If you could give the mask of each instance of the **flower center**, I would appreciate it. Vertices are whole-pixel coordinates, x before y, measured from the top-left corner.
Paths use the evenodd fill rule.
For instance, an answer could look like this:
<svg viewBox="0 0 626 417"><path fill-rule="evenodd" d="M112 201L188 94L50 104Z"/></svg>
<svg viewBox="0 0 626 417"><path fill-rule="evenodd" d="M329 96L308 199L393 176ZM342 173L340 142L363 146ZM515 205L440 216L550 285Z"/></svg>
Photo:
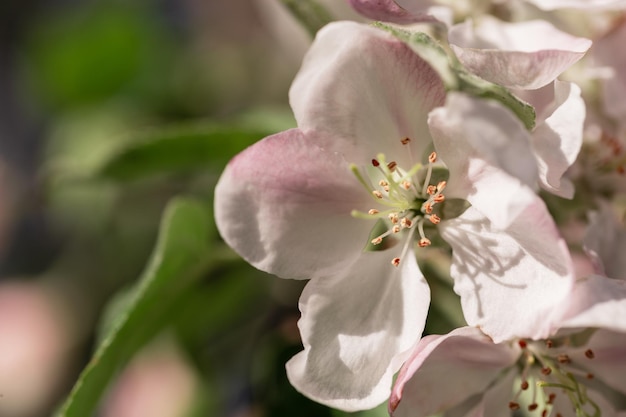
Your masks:
<svg viewBox="0 0 626 417"><path fill-rule="evenodd" d="M394 161L387 162L385 154L379 154L371 161L372 167L365 177L356 165L351 165L351 170L360 182L364 186L380 208L372 208L366 213L355 210L351 213L355 217L380 220L385 224L385 231L372 237L370 244L376 246L382 244L385 238L406 231L407 238L400 257L393 258L391 262L393 266L399 266L401 260L405 255L415 235L416 229L418 234L417 243L418 247L426 247L431 245L431 240L427 238L424 229L425 224L438 225L441 220L441 215L436 213L436 206L444 202L445 198L443 191L447 185L445 180L433 182L433 167L437 159L437 153L431 152L426 166L420 163L415 164L406 171ZM410 142L410 138L403 138L400 143L407 146Z"/></svg>
<svg viewBox="0 0 626 417"><path fill-rule="evenodd" d="M547 340L543 342L535 342L519 340L518 344L522 351L518 364L520 371L520 384L509 404L510 410L516 410L520 408L520 399L528 390L530 397L526 397L528 411L540 410L540 416L561 416L571 414L570 409L561 411L555 401L559 395L566 396L576 411L577 416L591 417L600 415L599 407L587 394L586 384L582 381L594 379L594 375L584 370L586 366L582 362L594 359L595 355L592 349L584 350L584 359L580 357L575 358L567 351L576 352L571 344L572 338L563 338L557 341Z"/></svg>

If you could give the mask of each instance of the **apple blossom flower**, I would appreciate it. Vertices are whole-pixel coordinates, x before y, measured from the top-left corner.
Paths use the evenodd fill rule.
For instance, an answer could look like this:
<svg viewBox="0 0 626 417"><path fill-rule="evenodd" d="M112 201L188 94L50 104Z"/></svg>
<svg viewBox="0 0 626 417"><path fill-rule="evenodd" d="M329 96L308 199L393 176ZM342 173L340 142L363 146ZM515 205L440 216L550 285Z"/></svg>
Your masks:
<svg viewBox="0 0 626 417"><path fill-rule="evenodd" d="M422 333L429 302L429 290L413 254L414 241L421 247L429 246L435 226L453 247L455 290L461 295L470 324L482 326L493 338L504 339L514 336L532 337L546 333L549 323L543 321L543 310L560 301L569 290L573 278L570 258L544 205L528 184L536 183L537 169L529 142L509 133L510 128L522 126L520 121L500 118L501 105L481 100L474 116L485 112L497 116L489 123L479 120L480 131L449 133L435 108L444 104L445 90L436 72L404 44L382 30L349 22L330 24L319 32L290 91L290 101L299 127L264 139L236 156L228 165L216 187L215 210L217 225L224 240L255 267L285 278L310 279L300 299L301 318L299 323L304 349L287 363L287 374L293 386L318 402L347 410L372 407L387 399L392 377ZM461 216L447 214L446 205L472 204ZM505 316L512 319L503 326L498 318ZM447 169L450 174L447 180L439 174Z"/></svg>
<svg viewBox="0 0 626 417"><path fill-rule="evenodd" d="M446 335L431 335L422 339L400 372L389 403L389 410L394 417L410 416L417 417L435 414L473 416L503 416L523 407L533 414L540 416L625 416L626 410L619 410L609 401L614 392L626 395L626 381L623 377L626 367L626 324L621 319L626 313L626 282L599 276L592 276L578 282L564 307L554 312L560 323L553 336L544 340L518 339L495 343L477 328L467 327L457 329Z"/></svg>
<svg viewBox="0 0 626 417"><path fill-rule="evenodd" d="M476 22L468 20L449 29L449 42L457 57L468 70L484 79L509 88L530 89L537 89L551 82L570 66L582 58L591 45L591 40L573 36L559 30L546 21L539 20L513 23L503 22L486 14Z"/></svg>

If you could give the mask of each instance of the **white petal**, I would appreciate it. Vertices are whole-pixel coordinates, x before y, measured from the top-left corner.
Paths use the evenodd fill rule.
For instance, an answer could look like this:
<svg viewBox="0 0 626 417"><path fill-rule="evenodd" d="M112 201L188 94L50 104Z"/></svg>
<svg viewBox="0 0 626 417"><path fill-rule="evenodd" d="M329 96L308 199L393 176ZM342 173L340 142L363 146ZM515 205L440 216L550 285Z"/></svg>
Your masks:
<svg viewBox="0 0 626 417"><path fill-rule="evenodd" d="M396 381L390 401L390 409L395 417L424 417L453 408L472 396L481 393L497 380L503 370L514 364L519 356L519 352L507 344L497 345L476 328L464 327L455 330L445 336L428 336L421 341L403 367Z"/></svg>
<svg viewBox="0 0 626 417"><path fill-rule="evenodd" d="M525 0L528 2L533 4L539 8L546 10L566 9L568 8L586 10L618 10L626 7L626 1L622 0Z"/></svg>
<svg viewBox="0 0 626 417"><path fill-rule="evenodd" d="M585 251L591 258L594 261L596 269L603 275L613 278L626 280L626 258L624 255L626 252L626 227L617 219L615 214L609 205L603 205L598 212L590 214L590 223L584 238L583 244Z"/></svg>
<svg viewBox="0 0 626 417"><path fill-rule="evenodd" d="M560 328L576 328L595 327L618 331L626 332L626 295L626 281L594 275L578 280L575 284L572 291L563 307L562 311L556 313L555 323Z"/></svg>
<svg viewBox="0 0 626 417"><path fill-rule="evenodd" d="M299 325L305 349L287 363L288 378L294 387L317 402L348 411L372 408L386 400L389 396L393 375L399 368L421 336L430 300L429 288L417 266L415 258L412 254L403 259L398 269L391 265L392 251L363 253L347 273L312 280L307 284L300 300L302 316Z"/></svg>
<svg viewBox="0 0 626 417"><path fill-rule="evenodd" d="M452 48L461 62L473 73L487 80L510 88L533 89L539 88L551 82L570 66L582 58L591 45L591 40L575 37L560 31L548 22L539 20L513 23L506 23L485 15L476 26L470 21L451 27L449 34L449 40Z"/></svg>
<svg viewBox="0 0 626 417"><path fill-rule="evenodd" d="M505 227L529 204L535 199L534 192L528 187L534 187L538 178L536 162L530 144L530 135L516 117L508 110L494 101L478 99L460 93L450 93L444 107L436 109L430 114L429 123L436 150L451 172L446 195L466 199L499 227Z"/></svg>
<svg viewBox="0 0 626 417"><path fill-rule="evenodd" d="M349 170L348 163L339 156L319 149L314 140L295 128L262 140L236 156L228 165L217 184L215 192L215 215L218 228L225 241L255 267L285 278L310 278L337 273L351 265L366 245L372 225L370 221L352 218L351 209L367 211L372 199Z"/></svg>
<svg viewBox="0 0 626 417"><path fill-rule="evenodd" d="M598 40L592 50L593 55L596 60L598 65L610 69L611 73L610 77L602 80L602 97L605 113L623 123L626 112L626 55L623 53L618 53L615 51L621 51L626 40L626 23L622 22L621 24L604 37Z"/></svg>
<svg viewBox="0 0 626 417"><path fill-rule="evenodd" d="M569 180L562 177L566 170L573 164L581 148L583 135L583 127L585 116L585 105L580 93L580 88L574 84L556 80L555 85L555 109L545 120L538 124L532 135L532 146L538 161L540 183L543 188L555 194L565 198L572 198L574 194L574 189L572 184Z"/></svg>
<svg viewBox="0 0 626 417"><path fill-rule="evenodd" d="M464 314L468 324L478 326L496 342L520 337L535 338L547 337L552 329L546 317L568 294L574 279L573 266L565 243L559 236L555 226L542 200L537 197L535 203L528 206L507 229L499 229L472 206L456 219L448 220L440 224L441 235L451 245L453 252L451 274L454 279L454 290L460 295Z"/></svg>
<svg viewBox="0 0 626 417"><path fill-rule="evenodd" d="M400 141L407 136L412 139L411 145L414 157L420 158L432 141L426 123L428 112L443 103L445 96L443 85L439 77L430 66L405 45L386 32L372 27L351 22L338 22L329 24L319 31L290 90L290 102L300 128L326 132L332 140L321 145L326 149L341 152L349 162L364 165L379 153L383 152L404 167L412 165L410 155Z"/></svg>
<svg viewBox="0 0 626 417"><path fill-rule="evenodd" d="M598 379L624 394L626 394L626 354L626 334L600 329L593 334L585 349L590 348L594 354L594 359L587 359L582 353L576 356L572 355L572 358L580 362ZM623 315L617 320L623 320Z"/></svg>

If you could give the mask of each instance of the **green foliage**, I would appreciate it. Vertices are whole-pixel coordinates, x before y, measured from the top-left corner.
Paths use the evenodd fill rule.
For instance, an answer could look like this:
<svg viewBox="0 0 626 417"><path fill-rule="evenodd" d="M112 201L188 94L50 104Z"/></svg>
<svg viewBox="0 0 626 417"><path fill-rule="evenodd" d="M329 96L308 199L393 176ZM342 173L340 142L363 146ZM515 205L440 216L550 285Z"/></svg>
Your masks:
<svg viewBox="0 0 626 417"><path fill-rule="evenodd" d="M217 264L222 254L208 244L215 233L212 223L210 210L199 203L191 200L177 199L169 204L163 217L157 244L150 261L132 294L122 303L115 303L120 311L115 317L92 359L81 375L70 395L57 417L84 417L92 415L102 394L113 377L142 346L168 325L175 314L186 302L198 280Z"/></svg>

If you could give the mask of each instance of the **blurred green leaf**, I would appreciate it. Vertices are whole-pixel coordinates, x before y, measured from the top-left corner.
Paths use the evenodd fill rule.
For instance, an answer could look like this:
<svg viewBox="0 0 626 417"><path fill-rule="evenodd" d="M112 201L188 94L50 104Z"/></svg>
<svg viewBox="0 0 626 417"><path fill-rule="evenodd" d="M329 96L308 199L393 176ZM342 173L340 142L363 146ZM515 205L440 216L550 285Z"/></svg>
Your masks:
<svg viewBox="0 0 626 417"><path fill-rule="evenodd" d="M318 30L333 20L329 12L320 4L314 0L280 0L298 21L303 25L312 36L315 36Z"/></svg>
<svg viewBox="0 0 626 417"><path fill-rule="evenodd" d="M99 173L102 177L117 181L125 181L141 179L155 175L199 169L205 169L209 167L221 170L233 156L253 143L275 132L264 128L255 128L239 125L206 124L177 128L171 128L144 133L140 139L127 141L128 146L113 154L108 161L105 161Z"/></svg>
<svg viewBox="0 0 626 417"><path fill-rule="evenodd" d="M157 71L167 63L170 50L165 32L146 8L136 5L121 6L102 2L96 7L77 7L70 13L58 13L45 16L35 23L24 52L26 74L30 75L28 80L43 100L53 108L73 107L96 102L114 96L147 74Z"/></svg>
<svg viewBox="0 0 626 417"><path fill-rule="evenodd" d="M210 237L215 234L210 209L195 201L182 199L176 199L167 206L161 224L158 242L150 260L130 299L125 302L126 306L116 318L90 362L84 370L58 415L60 417L86 417L92 415L102 394L115 374L122 368L138 349L171 322L174 313L183 307L190 289L208 270L218 265L223 253L209 248Z"/></svg>

